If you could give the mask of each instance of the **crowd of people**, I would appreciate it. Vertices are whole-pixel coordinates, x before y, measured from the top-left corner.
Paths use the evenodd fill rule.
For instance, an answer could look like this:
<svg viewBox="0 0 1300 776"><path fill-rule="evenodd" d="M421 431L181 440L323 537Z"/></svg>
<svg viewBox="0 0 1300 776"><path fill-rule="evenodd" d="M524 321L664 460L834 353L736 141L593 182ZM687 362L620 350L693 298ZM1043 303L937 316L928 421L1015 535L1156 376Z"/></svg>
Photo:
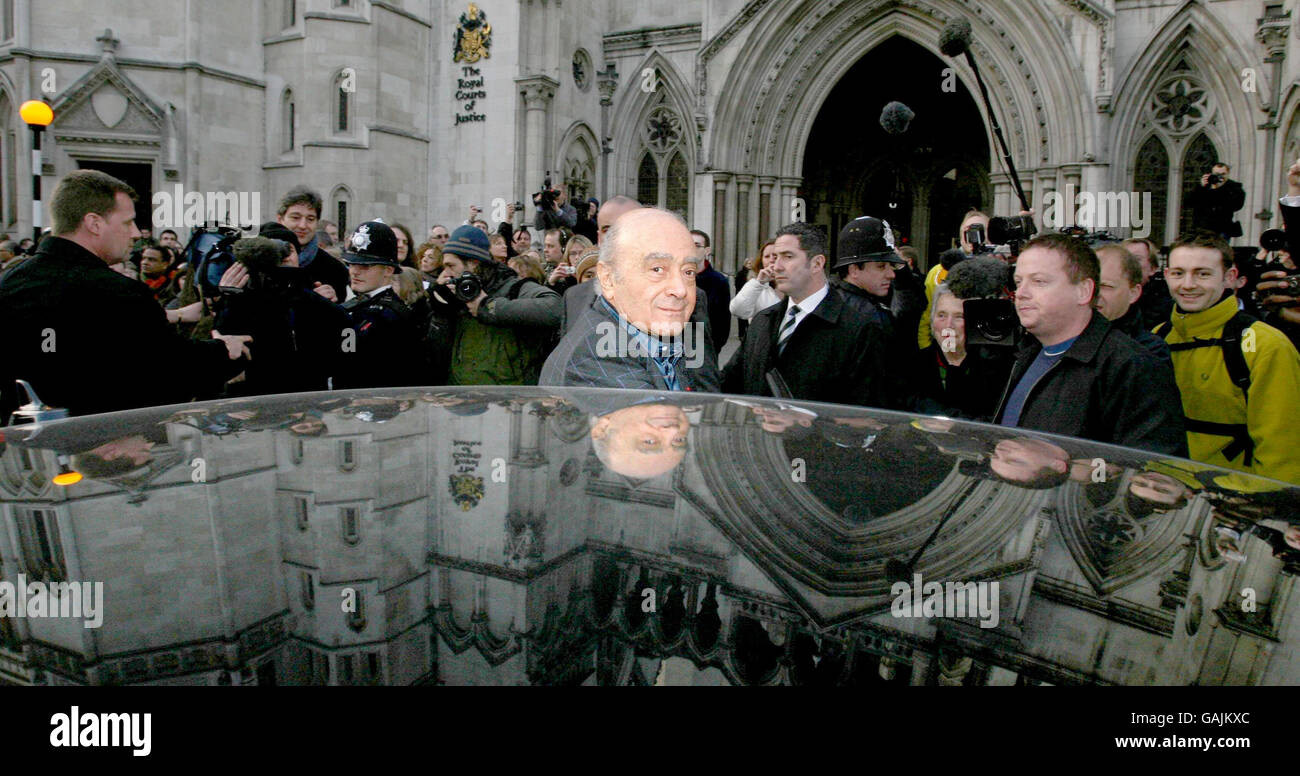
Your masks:
<svg viewBox="0 0 1300 776"><path fill-rule="evenodd" d="M792 222L764 240L733 279L714 269L711 237L674 214L620 196L570 205L561 186L539 203L527 225L514 204L494 230L474 207L460 226L434 225L421 243L405 225L368 220L346 233L321 218L321 198L297 187L280 198L275 219L217 249L196 250L200 236L137 228L135 191L104 172L81 170L60 180L51 202L53 229L36 247L0 241L0 318L10 353L0 364L0 412L5 420L22 399L14 380L26 380L46 403L79 415L213 398L404 386L543 385L719 392L864 406L984 422L1110 443L1300 484L1300 432L1288 414L1300 398L1300 318L1290 240L1300 240L1300 165L1297 161L1280 205L1290 229L1286 248L1248 256L1229 246L1235 190L1219 165L1193 204L1216 219L1212 228L1186 235L1165 251L1147 239L1098 244L1077 234L1046 233L1006 250L984 244L990 217L974 209L962 219L953 245L923 274L917 253L882 219L862 215L841 230L833 253L820 227ZM722 364L735 317L741 341Z"/></svg>

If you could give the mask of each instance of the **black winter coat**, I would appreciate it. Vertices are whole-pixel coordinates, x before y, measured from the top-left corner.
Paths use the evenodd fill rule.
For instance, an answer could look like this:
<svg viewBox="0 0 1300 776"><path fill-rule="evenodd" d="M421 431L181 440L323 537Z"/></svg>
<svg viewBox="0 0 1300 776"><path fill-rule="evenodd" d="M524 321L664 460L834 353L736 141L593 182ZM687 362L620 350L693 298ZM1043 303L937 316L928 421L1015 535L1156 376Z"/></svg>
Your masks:
<svg viewBox="0 0 1300 776"><path fill-rule="evenodd" d="M832 287L820 305L806 316L788 340L784 353L778 354L777 337L788 307L789 299L760 312L751 319L744 342L724 371L723 392L771 397L766 375L776 368L796 399L876 407L892 407L894 400L883 376L889 367L887 357L889 350L885 329L858 307L848 302L842 292Z"/></svg>
<svg viewBox="0 0 1300 776"><path fill-rule="evenodd" d="M1113 328L1101 314L1094 310L1091 322L1062 357L1032 388L1019 419L1018 427L1141 449L1159 454L1188 457L1181 398L1172 369L1128 336ZM1010 393L1043 348L1034 337L1026 337L998 406L994 422L1001 422Z"/></svg>
<svg viewBox="0 0 1300 776"><path fill-rule="evenodd" d="M74 416L185 402L200 394L211 392L244 369L245 360L230 361L225 344L217 340L191 341L179 335L147 286L116 273L101 259L74 242L56 237L43 239L35 255L0 277L0 331L5 341L0 359L0 424L6 423L18 402L15 378L26 379L46 404L67 409Z"/></svg>

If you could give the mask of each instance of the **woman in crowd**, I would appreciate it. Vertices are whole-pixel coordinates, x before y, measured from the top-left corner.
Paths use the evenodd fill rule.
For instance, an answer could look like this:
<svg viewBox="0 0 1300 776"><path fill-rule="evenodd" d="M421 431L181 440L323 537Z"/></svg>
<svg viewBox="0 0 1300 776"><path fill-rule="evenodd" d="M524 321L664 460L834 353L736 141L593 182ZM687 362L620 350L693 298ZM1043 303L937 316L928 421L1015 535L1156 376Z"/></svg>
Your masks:
<svg viewBox="0 0 1300 776"><path fill-rule="evenodd" d="M597 274L596 269L599 257L599 249L592 247L580 257L575 267L575 275L579 284L587 282L596 278Z"/></svg>
<svg viewBox="0 0 1300 776"><path fill-rule="evenodd" d="M591 241L580 235L574 235L567 242L561 254L559 262L549 276L547 285L562 295L569 288L577 284L575 269L577 259L593 247Z"/></svg>
<svg viewBox="0 0 1300 776"><path fill-rule="evenodd" d="M426 242L417 249L419 260L418 268L422 276L423 286L427 290L431 283L435 282L442 269L442 251L440 246L432 242Z"/></svg>
<svg viewBox="0 0 1300 776"><path fill-rule="evenodd" d="M759 312L781 302L783 297L774 287L772 264L775 260L775 252L774 241L768 241L761 246L759 251L746 267L751 277L739 290L730 303L729 311L743 322L747 322Z"/></svg>
<svg viewBox="0 0 1300 776"><path fill-rule="evenodd" d="M544 284L545 280L545 275L541 260L536 252L528 251L509 260L509 267L520 277L525 277Z"/></svg>
<svg viewBox="0 0 1300 776"><path fill-rule="evenodd" d="M395 234L397 241L397 255L398 263L403 266L414 267L416 262L415 254L412 253L412 249L415 245L413 240L411 231L405 226L401 224L393 224L392 228Z"/></svg>
<svg viewBox="0 0 1300 776"><path fill-rule="evenodd" d="M510 258L509 253L509 244L505 237L499 233L494 233L489 236L490 254L497 262L505 263Z"/></svg>

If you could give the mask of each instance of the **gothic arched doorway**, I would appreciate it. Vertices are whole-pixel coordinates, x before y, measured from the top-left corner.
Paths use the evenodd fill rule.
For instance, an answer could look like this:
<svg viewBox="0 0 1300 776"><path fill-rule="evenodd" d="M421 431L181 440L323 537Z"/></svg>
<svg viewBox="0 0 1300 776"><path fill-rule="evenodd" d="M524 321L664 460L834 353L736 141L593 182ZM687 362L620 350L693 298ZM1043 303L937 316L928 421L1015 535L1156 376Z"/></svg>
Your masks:
<svg viewBox="0 0 1300 776"><path fill-rule="evenodd" d="M888 220L896 233L920 250L925 265L949 245L966 210L990 205L991 191L988 181L990 152L984 120L973 98L945 61L908 38L893 36L868 52L838 81L819 111L806 144L801 195L806 201L808 220L828 230L834 250L838 231L851 219L867 214ZM904 102L916 115L906 133L893 136L882 129L879 119L883 107L893 101Z"/></svg>

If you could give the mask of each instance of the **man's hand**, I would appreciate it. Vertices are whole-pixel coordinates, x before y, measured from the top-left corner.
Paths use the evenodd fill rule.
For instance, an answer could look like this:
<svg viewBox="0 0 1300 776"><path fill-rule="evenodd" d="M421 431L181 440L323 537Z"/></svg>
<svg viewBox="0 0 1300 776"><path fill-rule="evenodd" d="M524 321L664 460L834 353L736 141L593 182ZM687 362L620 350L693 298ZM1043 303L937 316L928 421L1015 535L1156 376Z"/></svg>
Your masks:
<svg viewBox="0 0 1300 776"><path fill-rule="evenodd" d="M481 208L476 205L471 205L469 209L469 216L468 221L472 222L478 218L481 213Z"/></svg>
<svg viewBox="0 0 1300 776"><path fill-rule="evenodd" d="M572 266L565 264L559 264L552 272L548 280L548 285L554 285L561 280L572 275L573 270Z"/></svg>
<svg viewBox="0 0 1300 776"><path fill-rule="evenodd" d="M479 296L472 301L467 303L467 308L471 315L477 317L481 303L487 298L487 293L481 291Z"/></svg>
<svg viewBox="0 0 1300 776"><path fill-rule="evenodd" d="M219 286L224 287L239 288L243 288L247 285L249 278L249 274L246 267L243 264L236 262L229 267L222 276L219 282Z"/></svg>
<svg viewBox="0 0 1300 776"><path fill-rule="evenodd" d="M1291 165L1287 172L1288 196L1300 196L1300 160L1297 161Z"/></svg>
<svg viewBox="0 0 1300 776"><path fill-rule="evenodd" d="M337 295L332 286L326 285L318 281L314 283L313 291L329 301L334 303L338 303Z"/></svg>
<svg viewBox="0 0 1300 776"><path fill-rule="evenodd" d="M214 329L211 334L213 339L221 340L226 345L230 360L237 360L241 357L245 357L251 361L251 354L247 347L247 343L251 342L253 337L245 335L223 335Z"/></svg>
<svg viewBox="0 0 1300 776"><path fill-rule="evenodd" d="M1300 324L1300 301L1293 296L1281 295L1265 295L1269 289L1283 289L1289 286L1288 281L1279 279L1286 278L1288 273L1284 271L1272 271L1261 274L1261 281L1257 284L1256 289L1259 294L1261 307L1274 305L1280 317L1290 323Z"/></svg>
<svg viewBox="0 0 1300 776"><path fill-rule="evenodd" d="M512 223L516 211L514 202L507 204L506 211L506 221Z"/></svg>

